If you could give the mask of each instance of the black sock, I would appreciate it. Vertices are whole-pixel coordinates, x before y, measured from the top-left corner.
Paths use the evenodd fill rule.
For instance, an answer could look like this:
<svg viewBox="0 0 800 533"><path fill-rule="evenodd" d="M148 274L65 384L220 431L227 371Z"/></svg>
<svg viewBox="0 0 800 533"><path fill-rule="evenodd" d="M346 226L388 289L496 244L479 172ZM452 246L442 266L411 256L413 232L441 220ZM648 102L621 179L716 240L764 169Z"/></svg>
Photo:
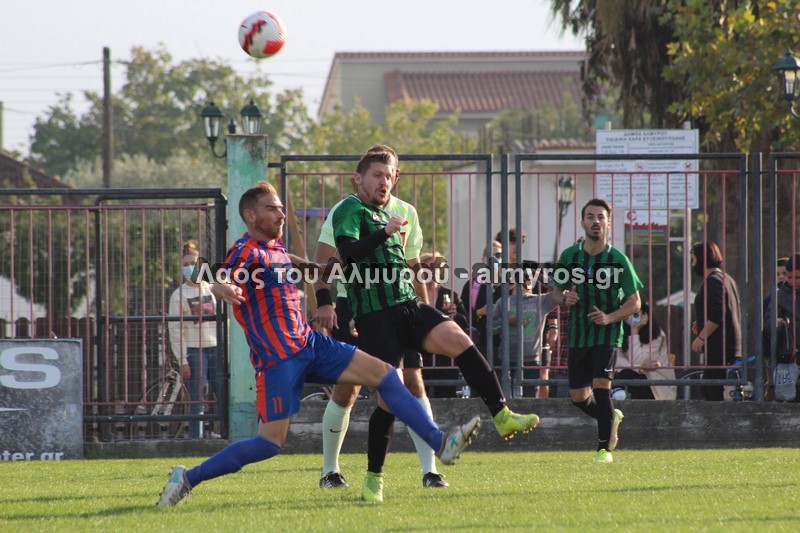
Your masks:
<svg viewBox="0 0 800 533"><path fill-rule="evenodd" d="M368 471L375 473L381 473L393 434L394 430L395 415L377 406L370 418L369 424L368 441Z"/></svg>
<svg viewBox="0 0 800 533"><path fill-rule="evenodd" d="M593 395L597 405L598 437L598 450L603 449L608 450L612 424L613 420L613 403L610 396L610 390L605 388L594 388Z"/></svg>
<svg viewBox="0 0 800 533"><path fill-rule="evenodd" d="M597 419L598 417L598 408L595 399L592 395L590 395L585 401L581 402L577 402L573 401L572 403L592 418Z"/></svg>
<svg viewBox="0 0 800 533"><path fill-rule="evenodd" d="M455 362L468 385L475 392L481 397L493 416L502 410L505 405L505 399L497 376L484 357L478 350L474 344L455 358Z"/></svg>

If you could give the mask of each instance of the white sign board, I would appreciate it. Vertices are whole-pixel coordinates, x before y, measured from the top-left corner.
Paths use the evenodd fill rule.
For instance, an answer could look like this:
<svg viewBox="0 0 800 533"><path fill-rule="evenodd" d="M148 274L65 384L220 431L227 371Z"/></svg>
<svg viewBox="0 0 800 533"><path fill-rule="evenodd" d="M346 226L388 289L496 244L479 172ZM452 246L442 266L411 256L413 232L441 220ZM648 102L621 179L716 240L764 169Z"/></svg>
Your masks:
<svg viewBox="0 0 800 533"><path fill-rule="evenodd" d="M83 458L82 340L78 339L38 339L14 340L2 339L0 343L0 461L46 461Z"/></svg>
<svg viewBox="0 0 800 533"><path fill-rule="evenodd" d="M596 169L598 173L596 180L597 196L610 202L614 207L632 209L679 209L699 207L698 184L698 159L672 159L666 160L634 159L596 161ZM596 154L601 155L691 155L699 152L699 130L682 130L601 130L596 132Z"/></svg>

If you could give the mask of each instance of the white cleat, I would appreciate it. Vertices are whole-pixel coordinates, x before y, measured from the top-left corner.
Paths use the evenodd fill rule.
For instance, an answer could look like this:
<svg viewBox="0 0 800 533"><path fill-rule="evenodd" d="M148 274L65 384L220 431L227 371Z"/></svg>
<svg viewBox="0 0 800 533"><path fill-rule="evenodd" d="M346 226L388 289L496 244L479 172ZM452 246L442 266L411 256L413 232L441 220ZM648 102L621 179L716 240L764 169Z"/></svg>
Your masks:
<svg viewBox="0 0 800 533"><path fill-rule="evenodd" d="M450 465L454 464L460 454L476 437L481 424L480 417L476 416L466 423L455 427L449 432L445 434L441 449L437 454L443 464Z"/></svg>
<svg viewBox="0 0 800 533"><path fill-rule="evenodd" d="M191 493L191 488L186 478L185 474L187 470L186 466L179 465L174 467L157 503L158 506L174 506L186 497Z"/></svg>

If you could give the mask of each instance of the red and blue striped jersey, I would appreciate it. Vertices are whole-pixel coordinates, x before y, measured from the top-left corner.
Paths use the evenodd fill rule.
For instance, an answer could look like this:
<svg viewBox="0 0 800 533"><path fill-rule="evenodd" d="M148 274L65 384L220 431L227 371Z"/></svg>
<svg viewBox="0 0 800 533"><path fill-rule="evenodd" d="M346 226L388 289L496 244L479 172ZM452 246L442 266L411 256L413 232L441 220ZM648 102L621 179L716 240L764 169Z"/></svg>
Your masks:
<svg viewBox="0 0 800 533"><path fill-rule="evenodd" d="M260 241L246 233L229 249L224 265L232 282L241 287L246 301L238 306L233 306L234 316L244 331L249 346L252 365L257 372L295 355L306 346L311 329L302 315L300 297L297 287L280 274L290 266L291 261L285 250L283 242L278 239L272 242Z"/></svg>

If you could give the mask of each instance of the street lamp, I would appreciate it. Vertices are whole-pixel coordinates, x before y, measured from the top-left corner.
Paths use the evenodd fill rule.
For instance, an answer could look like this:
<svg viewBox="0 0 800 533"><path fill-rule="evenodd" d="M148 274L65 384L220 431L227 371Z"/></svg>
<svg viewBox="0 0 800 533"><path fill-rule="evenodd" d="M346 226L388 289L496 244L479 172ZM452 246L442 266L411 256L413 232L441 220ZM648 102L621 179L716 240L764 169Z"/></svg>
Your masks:
<svg viewBox="0 0 800 533"><path fill-rule="evenodd" d="M557 185L558 217L556 237L554 247L554 263L558 261L558 248L560 241L563 220L567 213L570 205L573 203L575 196L575 184L572 175L563 175L558 178Z"/></svg>
<svg viewBox="0 0 800 533"><path fill-rule="evenodd" d="M203 119L205 135L211 147L212 154L218 158L224 158L227 154L227 145L225 150L222 154L218 154L215 149L215 143L219 137L221 122L224 117L224 115L216 105L211 100L208 105L203 109L200 115ZM249 104L245 105L240 112L245 135L258 135L260 132L262 115L259 109L251 99ZM226 128L229 134L236 134L236 122L231 118Z"/></svg>
<svg viewBox="0 0 800 533"><path fill-rule="evenodd" d="M800 115L794 109L794 101L798 96L798 89L800 89L800 83L798 83L798 71L800 71L800 61L788 50L783 57L773 65L772 70L776 71L783 91L783 95L788 103L790 113L796 118L800 118Z"/></svg>

